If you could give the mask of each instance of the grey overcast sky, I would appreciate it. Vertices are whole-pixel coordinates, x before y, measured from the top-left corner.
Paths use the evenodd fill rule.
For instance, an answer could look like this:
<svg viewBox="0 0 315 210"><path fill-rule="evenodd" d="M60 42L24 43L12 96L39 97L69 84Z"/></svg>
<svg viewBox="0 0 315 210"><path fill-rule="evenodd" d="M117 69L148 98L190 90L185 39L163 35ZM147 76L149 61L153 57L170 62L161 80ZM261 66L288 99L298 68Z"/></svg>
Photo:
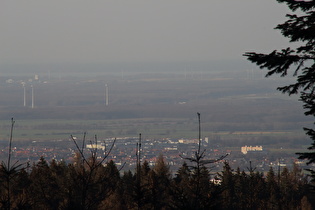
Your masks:
<svg viewBox="0 0 315 210"><path fill-rule="evenodd" d="M280 32L273 29L278 23L282 23L285 19L285 14L289 12L286 6L273 0L154 0L96 0L92 1L80 0L53 0L49 1L37 0L18 1L14 0L1 0L0 5L0 63L76 63L139 62L176 62L243 59L242 54L247 51L267 52L287 46L287 40L281 36Z"/></svg>

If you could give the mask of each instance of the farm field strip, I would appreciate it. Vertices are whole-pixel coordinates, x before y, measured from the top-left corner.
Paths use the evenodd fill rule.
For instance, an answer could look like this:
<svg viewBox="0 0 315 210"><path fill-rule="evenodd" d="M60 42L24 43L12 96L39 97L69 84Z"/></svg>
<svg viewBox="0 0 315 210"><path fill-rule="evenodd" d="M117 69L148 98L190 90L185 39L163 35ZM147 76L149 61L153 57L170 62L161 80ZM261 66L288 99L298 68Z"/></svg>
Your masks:
<svg viewBox="0 0 315 210"><path fill-rule="evenodd" d="M54 119L50 120L16 120L14 131L14 139L19 140L44 140L69 139L71 135L77 135L79 138L85 131L88 137L96 135L103 139L116 137L137 136L141 132L145 138L196 138L198 134L197 124L194 120L184 119L166 119L142 118L140 119L126 119L104 120L58 120ZM205 132L202 128L202 136L211 138L214 136L219 136L223 139L238 139L241 137L283 136L300 137L304 135L302 130L250 131L209 131L209 128ZM10 120L0 120L0 140L4 140L8 139L10 130ZM211 125L211 123L205 123L205 127Z"/></svg>

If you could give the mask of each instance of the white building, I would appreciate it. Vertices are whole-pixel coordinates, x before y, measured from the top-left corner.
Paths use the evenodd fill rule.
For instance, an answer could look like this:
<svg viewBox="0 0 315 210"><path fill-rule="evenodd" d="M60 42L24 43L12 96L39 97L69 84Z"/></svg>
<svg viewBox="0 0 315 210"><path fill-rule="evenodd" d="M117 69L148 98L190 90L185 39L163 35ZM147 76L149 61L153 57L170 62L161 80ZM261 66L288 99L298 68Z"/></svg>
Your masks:
<svg viewBox="0 0 315 210"><path fill-rule="evenodd" d="M105 145L99 144L88 144L87 143L86 148L91 149L98 149L105 150Z"/></svg>
<svg viewBox="0 0 315 210"><path fill-rule="evenodd" d="M263 147L261 146L246 146L248 145L241 147L241 152L244 154L246 154L250 151L263 151Z"/></svg>

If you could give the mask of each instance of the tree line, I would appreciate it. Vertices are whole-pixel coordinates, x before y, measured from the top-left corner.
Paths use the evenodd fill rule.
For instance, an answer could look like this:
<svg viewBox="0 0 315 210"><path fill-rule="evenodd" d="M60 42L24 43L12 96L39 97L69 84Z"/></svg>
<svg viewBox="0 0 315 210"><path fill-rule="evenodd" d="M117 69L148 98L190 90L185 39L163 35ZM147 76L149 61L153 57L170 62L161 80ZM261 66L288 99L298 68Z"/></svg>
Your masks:
<svg viewBox="0 0 315 210"><path fill-rule="evenodd" d="M47 161L43 157L37 162L30 166L19 168L14 168L10 171L6 170L5 165L1 164L0 169L0 209L7 209L312 209L312 204L314 197L309 187L309 181L296 164L290 171L287 167L276 173L272 167L267 174L260 173L250 166L247 171L233 170L226 160L221 173L211 174L211 169L202 165L200 168L190 166L190 162L183 162L182 166L173 175L161 154L158 158L154 166L150 166L145 160L137 171L121 171L111 159L104 164L95 155L86 159L78 152L72 162L68 164L63 161Z"/></svg>

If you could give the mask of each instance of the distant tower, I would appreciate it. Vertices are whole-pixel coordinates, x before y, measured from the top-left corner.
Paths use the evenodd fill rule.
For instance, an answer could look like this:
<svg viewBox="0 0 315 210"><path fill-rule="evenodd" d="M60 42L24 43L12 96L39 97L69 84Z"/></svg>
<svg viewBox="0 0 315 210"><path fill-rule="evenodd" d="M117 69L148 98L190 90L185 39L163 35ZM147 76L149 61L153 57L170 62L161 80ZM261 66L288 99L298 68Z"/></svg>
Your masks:
<svg viewBox="0 0 315 210"><path fill-rule="evenodd" d="M109 104L109 99L108 90L108 86L109 85L105 84L105 105L108 106Z"/></svg>
<svg viewBox="0 0 315 210"><path fill-rule="evenodd" d="M205 137L205 141L208 145L209 141L209 138L207 137Z"/></svg>
<svg viewBox="0 0 315 210"><path fill-rule="evenodd" d="M24 82L22 83L23 87L23 93L24 91L23 96L23 101L24 101L23 105L25 108L26 104L26 92L25 83Z"/></svg>
<svg viewBox="0 0 315 210"><path fill-rule="evenodd" d="M31 89L32 93L31 92L32 98L32 103L31 108L34 108L34 90L33 85L31 85Z"/></svg>

